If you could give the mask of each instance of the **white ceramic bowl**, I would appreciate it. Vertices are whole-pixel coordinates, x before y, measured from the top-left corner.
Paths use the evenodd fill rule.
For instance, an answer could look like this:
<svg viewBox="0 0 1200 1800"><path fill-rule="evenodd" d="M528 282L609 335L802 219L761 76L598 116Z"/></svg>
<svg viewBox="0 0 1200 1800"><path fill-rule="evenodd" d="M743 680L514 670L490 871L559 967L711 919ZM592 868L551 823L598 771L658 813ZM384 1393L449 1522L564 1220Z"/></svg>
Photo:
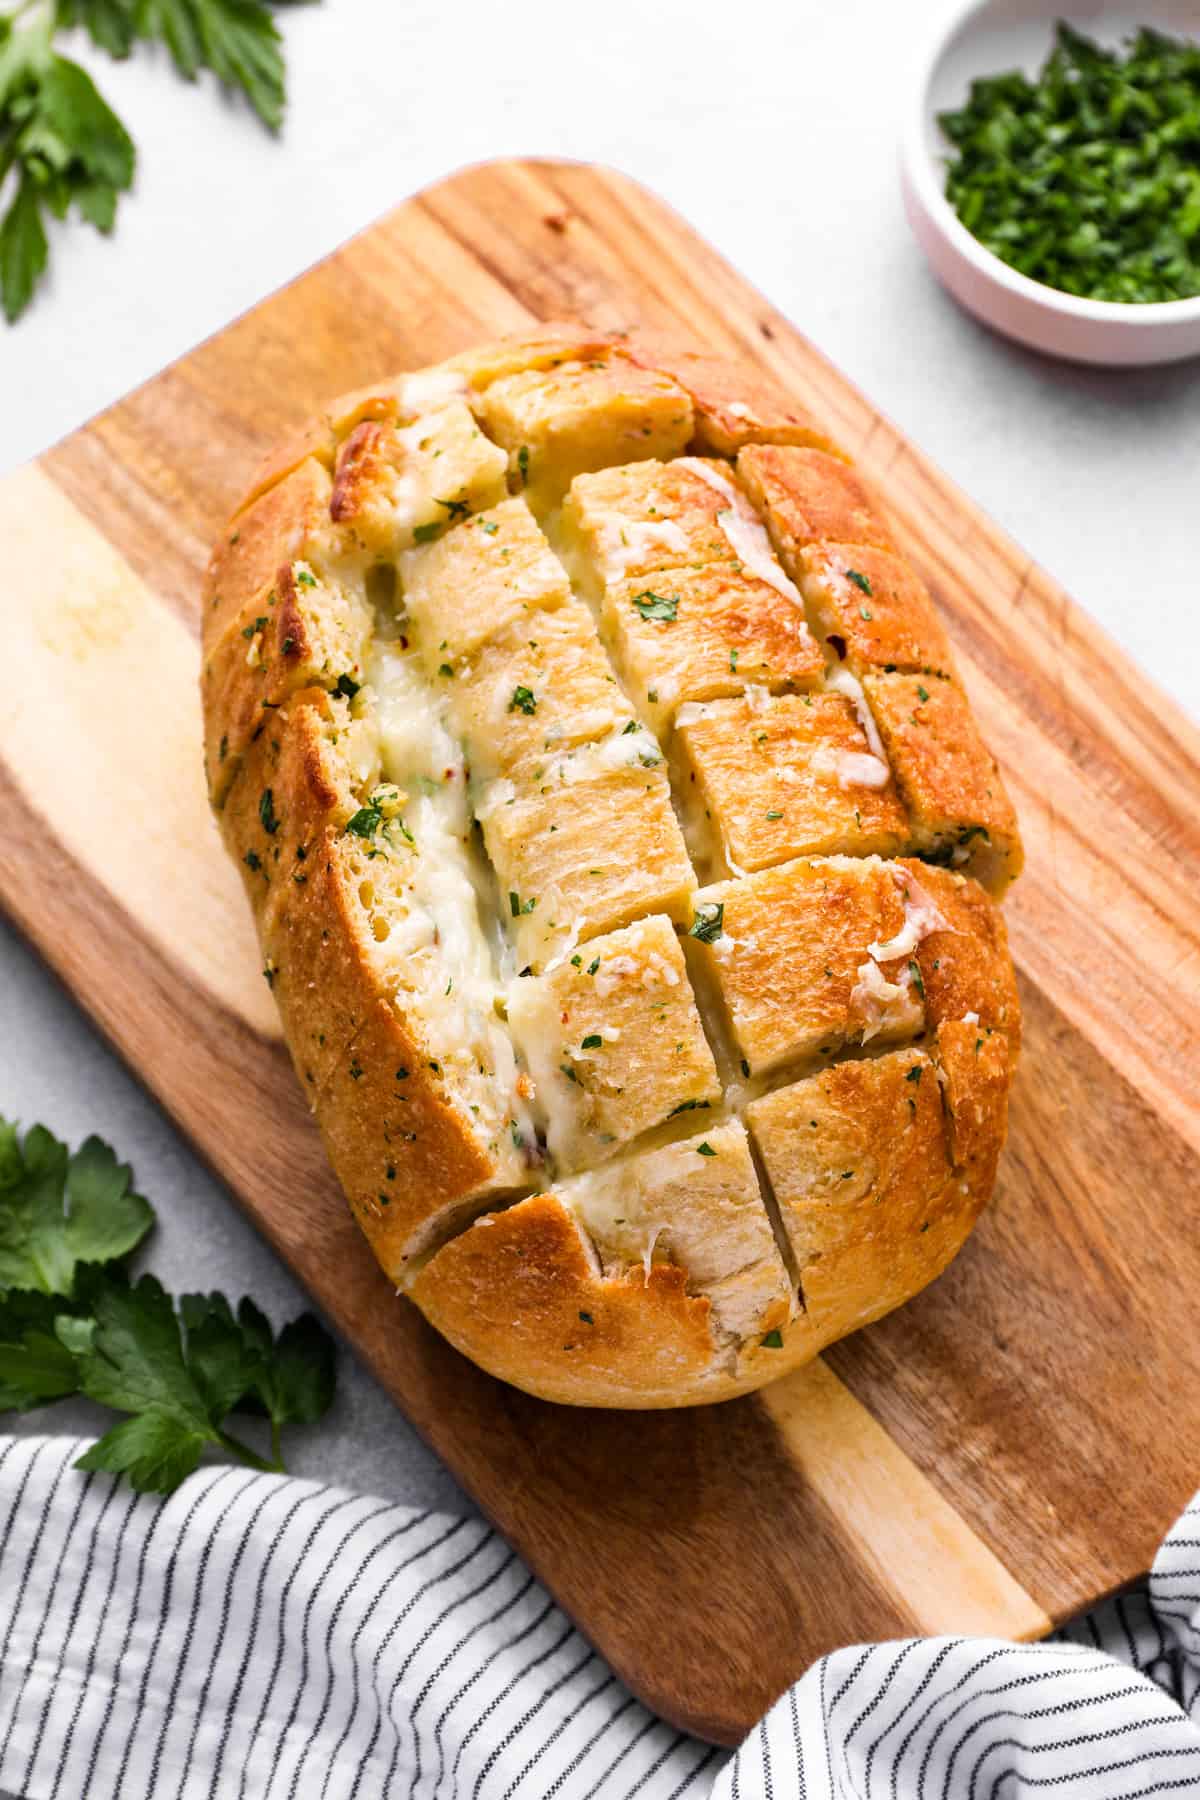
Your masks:
<svg viewBox="0 0 1200 1800"><path fill-rule="evenodd" d="M916 93L903 136L901 170L906 211L915 234L940 279L959 302L994 329L1046 353L1090 364L1141 365L1173 361L1200 354L1200 297L1164 303L1128 304L1088 300L1063 293L1021 275L987 250L964 228L944 194L945 159L951 147L938 129L937 113L963 105L972 79L1017 67L1034 76L1052 45L1055 19L1063 18L1110 46L1143 24L1177 36L1200 37L1200 0L1135 0L1130 4L1105 4L1103 0L978 0L964 8L959 0L919 63Z"/></svg>

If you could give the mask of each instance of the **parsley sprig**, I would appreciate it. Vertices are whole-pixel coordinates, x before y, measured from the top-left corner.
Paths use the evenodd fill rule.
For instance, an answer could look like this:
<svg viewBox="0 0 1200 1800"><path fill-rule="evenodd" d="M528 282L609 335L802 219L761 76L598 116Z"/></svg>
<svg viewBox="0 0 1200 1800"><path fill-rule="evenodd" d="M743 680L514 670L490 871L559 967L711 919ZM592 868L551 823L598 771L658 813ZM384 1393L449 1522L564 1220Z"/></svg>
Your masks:
<svg viewBox="0 0 1200 1800"><path fill-rule="evenodd" d="M1060 21L1054 47L1035 81L1016 71L974 81L964 107L939 115L942 130L958 152L948 167L946 194L964 224L985 247L1030 278L1071 294L1118 302L1168 301L1200 294L1200 43L1178 41L1147 28L1137 32L1122 50L1108 50Z"/></svg>
<svg viewBox="0 0 1200 1800"><path fill-rule="evenodd" d="M130 1172L101 1140L91 1136L75 1154L39 1125L20 1139L14 1126L0 1118L0 1410L24 1410L78 1393L125 1415L79 1459L78 1467L126 1474L139 1491L171 1492L193 1470L206 1450L215 1449L257 1469L282 1469L282 1427L319 1420L333 1399L334 1345L316 1319L306 1313L274 1334L265 1316L246 1298L234 1310L221 1293L169 1296L152 1274L131 1283L124 1264L154 1224L153 1208L132 1189ZM270 1452L262 1453L227 1428L232 1414L266 1417Z"/></svg>
<svg viewBox="0 0 1200 1800"><path fill-rule="evenodd" d="M47 215L62 221L72 211L105 234L112 230L119 196L132 186L137 160L133 140L83 67L53 48L60 30L82 26L98 48L122 60L141 42L164 44L179 74L191 82L207 68L225 88L242 92L262 121L273 131L281 126L285 103L285 77L279 32L266 0L24 0L0 14L0 304L11 323L26 309L48 264Z"/></svg>

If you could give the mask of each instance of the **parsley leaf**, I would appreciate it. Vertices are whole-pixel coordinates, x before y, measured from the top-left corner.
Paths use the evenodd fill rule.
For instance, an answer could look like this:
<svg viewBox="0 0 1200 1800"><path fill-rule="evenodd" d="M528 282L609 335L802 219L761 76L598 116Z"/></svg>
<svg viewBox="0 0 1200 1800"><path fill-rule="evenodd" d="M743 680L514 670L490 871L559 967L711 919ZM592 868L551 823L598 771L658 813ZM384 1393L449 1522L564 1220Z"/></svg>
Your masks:
<svg viewBox="0 0 1200 1800"><path fill-rule="evenodd" d="M723 933L723 902L701 902L696 905L694 918L688 935L704 943L714 943Z"/></svg>
<svg viewBox="0 0 1200 1800"><path fill-rule="evenodd" d="M344 828L344 834L352 834L360 838L368 839L374 836L382 824L383 816L379 799L373 797L350 817Z"/></svg>
<svg viewBox="0 0 1200 1800"><path fill-rule="evenodd" d="M663 597L650 590L644 590L641 594L634 597L630 603L643 619L648 621L675 622L677 618L678 596Z"/></svg>
<svg viewBox="0 0 1200 1800"><path fill-rule="evenodd" d="M63 28L84 27L97 47L117 58L127 58L139 41L165 45L179 74L190 81L207 68L226 89L241 92L271 131L280 128L285 104L285 79L279 32L267 0L37 0L0 17L0 188L12 172L11 197L0 221L0 302L10 323L23 313L46 269L49 249L44 214L63 219L71 208L103 233L112 230L119 196L132 185L136 152L128 133L82 67L52 50L54 35Z"/></svg>
<svg viewBox="0 0 1200 1800"><path fill-rule="evenodd" d="M0 184L11 169L15 176L13 195L0 224L0 302L10 323L22 314L45 270L49 248L45 228L45 211L62 220L74 204L78 214L104 232L112 227L118 195L132 184L135 161L133 142L83 67L51 50L54 21L47 13L34 13L31 22L18 27L6 18L0 38Z"/></svg>
<svg viewBox="0 0 1200 1800"><path fill-rule="evenodd" d="M131 1288L111 1281L96 1295L94 1324L82 1331L77 1320L60 1323L60 1337L77 1357L81 1390L88 1398L135 1416L115 1426L78 1460L77 1467L127 1474L136 1490L168 1492L196 1467L206 1446L218 1446L254 1468L282 1468L278 1436L283 1423L319 1419L333 1398L333 1348L326 1334L309 1314L294 1322L275 1340L266 1319L246 1300L235 1317L224 1295L185 1295L177 1307L153 1275L145 1275ZM271 1421L272 1459L266 1459L224 1429L229 1412L264 1411Z"/></svg>
<svg viewBox="0 0 1200 1800"><path fill-rule="evenodd" d="M11 1293L0 1301L0 1411L21 1411L69 1396L78 1390L78 1375L74 1357L55 1337L56 1310L62 1303L59 1298L40 1293Z"/></svg>
<svg viewBox="0 0 1200 1800"><path fill-rule="evenodd" d="M256 1469L281 1469L280 1432L285 1424L318 1420L334 1395L333 1343L314 1317L303 1314L275 1336L267 1320L247 1298L234 1312L222 1294L184 1295L177 1305L150 1274L131 1286L119 1265L153 1224L153 1209L130 1188L130 1173L100 1139L92 1137L73 1155L41 1125L31 1128L22 1142L12 1124L0 1118L0 1411L28 1409L77 1392L130 1416L117 1424L79 1460L79 1467L126 1473L138 1490L168 1492L195 1468L206 1447L217 1447ZM266 1416L271 1438L270 1460L227 1432L227 1416L236 1412Z"/></svg>
<svg viewBox="0 0 1200 1800"><path fill-rule="evenodd" d="M79 1263L98 1264L121 1259L141 1241L154 1221L150 1204L130 1189L130 1170L118 1163L112 1150L97 1137L89 1137L74 1156L41 1125L30 1128L21 1144L13 1124L0 1120L0 1290L32 1290L47 1295L72 1296Z"/></svg>
<svg viewBox="0 0 1200 1800"><path fill-rule="evenodd" d="M528 716L534 715L537 710L537 702L534 693L528 686L516 685L507 708L508 712L519 711Z"/></svg>

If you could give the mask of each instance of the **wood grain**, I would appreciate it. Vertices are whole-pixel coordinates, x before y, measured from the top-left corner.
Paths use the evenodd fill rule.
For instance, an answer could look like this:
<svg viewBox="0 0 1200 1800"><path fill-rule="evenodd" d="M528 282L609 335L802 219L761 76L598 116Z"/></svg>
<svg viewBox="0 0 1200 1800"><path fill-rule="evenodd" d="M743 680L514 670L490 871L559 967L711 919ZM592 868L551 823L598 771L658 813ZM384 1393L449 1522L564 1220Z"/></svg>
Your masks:
<svg viewBox="0 0 1200 1800"><path fill-rule="evenodd" d="M1200 1166L1200 1112L1193 1079L1200 1047L1200 737L1091 622L727 265L658 202L624 178L581 166L501 163L465 171L405 206L0 487L0 529L11 559L0 617L0 655L22 674L0 697L0 898L460 1478L625 1679L672 1721L731 1743L818 1653L854 1639L953 1629L1032 1636L1137 1575L1194 1483L1200 1424L1200 1352L1189 1303L1200 1287L1200 1237L1191 1221ZM1007 906L1029 1023L1000 1190L974 1239L947 1275L913 1303L762 1396L701 1411L629 1416L562 1411L502 1388L450 1351L387 1286L337 1194L274 1027L241 899L201 802L195 673L199 573L209 544L257 456L324 397L538 318L570 312L603 327L666 326L758 365L829 421L885 496L897 533L942 604L981 723L1002 760L1022 816L1030 866Z"/></svg>

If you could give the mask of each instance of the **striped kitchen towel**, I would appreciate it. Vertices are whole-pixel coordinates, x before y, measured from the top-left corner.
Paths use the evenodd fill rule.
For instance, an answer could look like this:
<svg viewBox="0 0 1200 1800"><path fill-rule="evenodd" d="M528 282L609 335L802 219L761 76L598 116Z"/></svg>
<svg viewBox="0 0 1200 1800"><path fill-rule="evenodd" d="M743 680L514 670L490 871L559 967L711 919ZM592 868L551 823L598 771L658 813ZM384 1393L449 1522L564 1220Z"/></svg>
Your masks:
<svg viewBox="0 0 1200 1800"><path fill-rule="evenodd" d="M167 1501L139 1497L109 1477L73 1471L78 1439L0 1439L0 1788L28 1800L194 1800L210 1796L267 1800L679 1800L1043 1800L1124 1800L1200 1793L1200 1499L1166 1540L1146 1590L1110 1604L1048 1644L1024 1647L987 1639L914 1640L841 1650L814 1665L732 1757L667 1727L627 1693L508 1548L481 1521L426 1513L302 1481L226 1467L201 1470Z"/></svg>

